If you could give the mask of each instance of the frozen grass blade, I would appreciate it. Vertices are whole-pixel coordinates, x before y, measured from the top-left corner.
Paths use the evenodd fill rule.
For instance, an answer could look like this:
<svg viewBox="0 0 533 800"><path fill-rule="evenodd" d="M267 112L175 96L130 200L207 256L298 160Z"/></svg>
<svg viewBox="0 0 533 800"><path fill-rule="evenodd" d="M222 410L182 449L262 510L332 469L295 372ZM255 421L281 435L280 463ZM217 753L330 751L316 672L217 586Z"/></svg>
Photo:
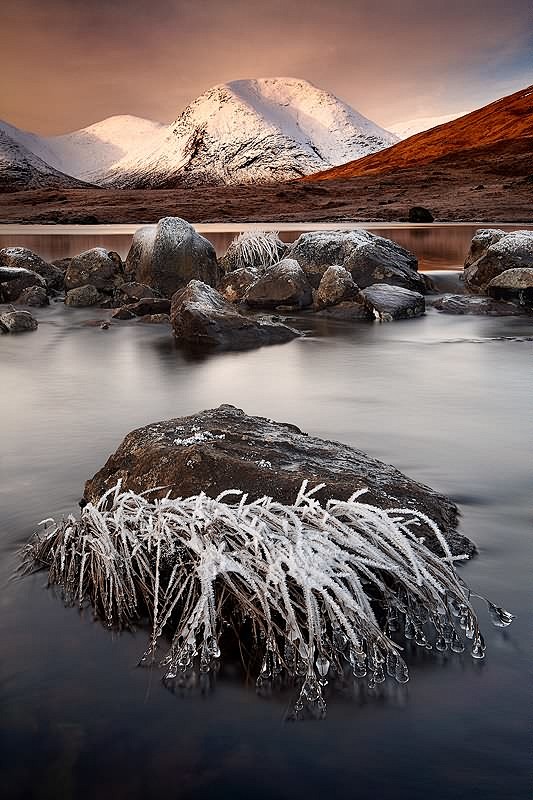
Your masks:
<svg viewBox="0 0 533 800"><path fill-rule="evenodd" d="M294 716L310 712L321 717L326 712L323 691L328 676L342 675L347 669L358 679L366 676L370 687L383 682L387 674L403 684L409 676L395 632L423 648L463 652L464 638L472 640L472 657L482 658L486 649L468 588L458 576L448 546L435 524L421 512L405 509L383 510L361 502L359 492L347 501L332 500L321 506L304 482L293 506L280 504L267 497L252 501L236 489L213 499L206 496L151 501L147 495L121 491L118 483L95 504L86 505L78 520L71 516L56 523L50 518L22 551L21 572L47 568L49 584L61 586L66 601L82 606L88 602L110 626L128 627L147 612L153 622L150 644L141 661L152 664L163 635L170 638L169 652L159 663L164 666L166 683L185 685L192 674L207 675L220 659L221 630L230 625L241 641L251 638L250 667L258 651L262 658L257 682L260 692L284 677L301 682ZM489 602L491 618L500 628L512 622L512 615ZM443 548L442 558L423 545L423 532L434 534Z"/></svg>

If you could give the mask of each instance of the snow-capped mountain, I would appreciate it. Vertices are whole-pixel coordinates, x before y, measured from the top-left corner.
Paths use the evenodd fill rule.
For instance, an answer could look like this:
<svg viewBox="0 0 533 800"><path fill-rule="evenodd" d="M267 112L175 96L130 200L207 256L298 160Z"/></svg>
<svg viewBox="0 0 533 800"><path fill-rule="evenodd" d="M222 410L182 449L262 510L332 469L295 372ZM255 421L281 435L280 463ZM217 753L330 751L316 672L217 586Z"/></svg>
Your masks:
<svg viewBox="0 0 533 800"><path fill-rule="evenodd" d="M388 128L402 140L421 132L429 130L442 124L448 123L465 115L470 112L464 111L450 114L432 117L419 117L406 121L393 124Z"/></svg>
<svg viewBox="0 0 533 800"><path fill-rule="evenodd" d="M14 191L30 189L65 187L70 188L81 187L85 185L78 180L53 168L16 138L12 137L0 126L0 191Z"/></svg>
<svg viewBox="0 0 533 800"><path fill-rule="evenodd" d="M161 188L183 185L226 183L276 182L304 176L376 152L397 142L398 137L375 124L329 93L304 80L288 78L271 78L236 81L214 87L194 100L170 126L131 116L112 117L73 133L47 138L24 132L4 123L0 127L9 138L47 164L51 169L93 184L119 188Z"/></svg>

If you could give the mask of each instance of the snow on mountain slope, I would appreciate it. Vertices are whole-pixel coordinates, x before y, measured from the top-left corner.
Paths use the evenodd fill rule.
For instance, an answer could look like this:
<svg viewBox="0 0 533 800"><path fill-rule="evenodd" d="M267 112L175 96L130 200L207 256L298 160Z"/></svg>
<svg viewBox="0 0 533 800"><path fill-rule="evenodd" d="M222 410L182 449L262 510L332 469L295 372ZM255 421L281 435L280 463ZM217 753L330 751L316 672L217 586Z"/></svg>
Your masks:
<svg viewBox="0 0 533 800"><path fill-rule="evenodd" d="M261 183L282 181L307 175L376 152L397 142L399 137L375 124L329 93L304 80L288 78L270 78L236 81L214 87L192 102L170 126L129 115L112 117L80 130L59 136L41 137L0 122L0 133L7 137L14 147L31 154L50 170L48 174L63 173L90 183L119 188L161 188L179 185Z"/></svg>
<svg viewBox="0 0 533 800"><path fill-rule="evenodd" d="M72 188L86 186L82 182L55 169L29 149L20 141L10 136L4 127L0 125L0 191L23 191L28 189L49 188Z"/></svg>
<svg viewBox="0 0 533 800"><path fill-rule="evenodd" d="M303 80L286 78L235 81L214 87L190 104L169 128L154 137L153 148L142 147L119 162L97 181L103 184L123 188L167 187L203 183L223 183L230 184L280 181L298 177L380 150L396 142L398 137L381 128L330 94Z"/></svg>
<svg viewBox="0 0 533 800"><path fill-rule="evenodd" d="M455 113L432 117L419 117L403 122L399 122L389 126L389 130L396 134L402 140L421 132L431 129L445 123L450 122L463 116L470 112L463 111Z"/></svg>
<svg viewBox="0 0 533 800"><path fill-rule="evenodd" d="M52 137L42 137L18 129L4 122L0 122L0 127L10 138L29 150L53 168L84 181L93 182L127 154L151 143L160 131L166 131L166 126L161 123L129 115L121 115L111 117L74 132Z"/></svg>

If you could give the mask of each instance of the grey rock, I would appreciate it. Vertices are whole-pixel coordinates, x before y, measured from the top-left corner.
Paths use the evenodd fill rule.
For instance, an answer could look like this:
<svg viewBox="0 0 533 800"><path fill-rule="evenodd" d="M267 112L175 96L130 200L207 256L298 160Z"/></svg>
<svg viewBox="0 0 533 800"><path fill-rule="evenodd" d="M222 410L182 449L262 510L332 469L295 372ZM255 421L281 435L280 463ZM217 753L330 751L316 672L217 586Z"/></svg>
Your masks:
<svg viewBox="0 0 533 800"><path fill-rule="evenodd" d="M0 330L10 333L16 333L36 330L38 327L38 321L32 316L30 312L17 310L11 310L0 315Z"/></svg>
<svg viewBox="0 0 533 800"><path fill-rule="evenodd" d="M175 338L185 343L221 349L247 349L269 344L285 342L299 335L298 332L282 324L275 323L270 320L252 318L239 313L235 306L225 300L219 292L200 281L194 280L185 288L173 296L170 316Z"/></svg>
<svg viewBox="0 0 533 800"><path fill-rule="evenodd" d="M287 255L299 262L313 288L318 288L323 275L329 266L340 265L350 272L355 283L362 288L378 283L388 283L424 293L426 289L423 278L417 273L418 263L416 257L397 243L363 230L351 231L317 231L303 234L294 242Z"/></svg>
<svg viewBox="0 0 533 800"><path fill-rule="evenodd" d="M326 484L315 496L323 503L330 499L348 499L357 489L368 488L361 500L383 509L412 508L424 512L440 526L453 553L474 553L475 545L457 531L458 509L450 499L408 477L392 466L384 463L351 446L306 435L296 426L246 414L233 406L225 405L193 415L155 423L129 433L109 460L85 485L84 499L94 501L121 479L123 490L142 491L162 487L154 496L187 497L203 491L211 498L228 489L240 489L252 499L267 495L282 503L293 503L304 479L313 487L321 483ZM440 547L431 535L425 543L440 554Z"/></svg>
<svg viewBox="0 0 533 800"><path fill-rule="evenodd" d="M506 235L505 231L497 229L479 229L472 239L469 250L465 259L464 266L466 268L470 266L487 252L488 248Z"/></svg>
<svg viewBox="0 0 533 800"><path fill-rule="evenodd" d="M100 304L101 295L93 284L88 284L83 286L77 287L67 292L65 300L65 304L72 307L88 307Z"/></svg>
<svg viewBox="0 0 533 800"><path fill-rule="evenodd" d="M528 313L526 308L517 304L509 302L501 302L485 296L475 295L468 295L446 294L434 300L431 305L439 311L447 314L462 315L469 314L483 316L522 316Z"/></svg>
<svg viewBox="0 0 533 800"><path fill-rule="evenodd" d="M34 272L24 268L12 267L0 267L0 302L8 303L16 301L22 292L27 288L36 286L41 287L47 290L46 281L41 276Z"/></svg>
<svg viewBox="0 0 533 800"><path fill-rule="evenodd" d="M260 273L257 269L245 268L240 268L227 273L221 280L218 286L218 290L228 302L235 303L242 302L248 290L260 277Z"/></svg>
<svg viewBox="0 0 533 800"><path fill-rule="evenodd" d="M351 274L343 267L335 265L330 267L324 272L315 296L315 302L317 309L322 309L329 306L333 306L345 301L351 300L357 295L359 290L353 279Z"/></svg>
<svg viewBox="0 0 533 800"><path fill-rule="evenodd" d="M302 308L311 305L313 299L311 287L303 270L295 259L285 258L277 264L267 268L261 275L257 281L250 286L244 298L247 305L253 308L275 308L279 306L288 306Z"/></svg>
<svg viewBox="0 0 533 800"><path fill-rule="evenodd" d="M91 285L102 292L110 293L124 283L124 270L122 261L118 253L99 247L85 251L72 259L66 271L64 280L67 291L87 285Z"/></svg>
<svg viewBox="0 0 533 800"><path fill-rule="evenodd" d="M42 259L41 257L29 249L21 247L8 247L0 250L0 267L22 268L28 270L41 276L44 280L49 290L61 291L63 288L63 273L58 268Z"/></svg>
<svg viewBox="0 0 533 800"><path fill-rule="evenodd" d="M360 291L367 304L372 310L376 318L383 322L416 317L425 313L425 300L422 294L400 287L383 284L376 284Z"/></svg>
<svg viewBox="0 0 533 800"><path fill-rule="evenodd" d="M192 225L182 219L175 217L167 217L162 219L155 225L146 226L135 232L126 261L127 275L133 275L137 282L146 284L164 296L169 298L178 290L184 287L194 278L212 286L217 286L220 276L220 271L213 246L209 241L196 232Z"/></svg>
<svg viewBox="0 0 533 800"><path fill-rule="evenodd" d="M316 312L316 316L327 319L350 322L364 320L368 321L374 319L373 311L365 301L363 295L359 294L353 301L344 301L335 306L328 307Z"/></svg>
<svg viewBox="0 0 533 800"><path fill-rule="evenodd" d="M516 301L521 305L533 306L533 267L525 267L523 268L516 268L507 270L491 280L487 288L487 294L497 300L512 300Z"/></svg>
<svg viewBox="0 0 533 800"><path fill-rule="evenodd" d="M41 286L30 286L23 290L16 300L16 305L24 305L32 307L41 307L49 305L49 299L47 295L45 287Z"/></svg>
<svg viewBox="0 0 533 800"><path fill-rule="evenodd" d="M492 280L503 272L512 269L533 267L533 231L516 231L498 236L494 242L487 247L478 259L465 268L463 275L465 286L471 292L483 294ZM497 230L497 234L503 233Z"/></svg>

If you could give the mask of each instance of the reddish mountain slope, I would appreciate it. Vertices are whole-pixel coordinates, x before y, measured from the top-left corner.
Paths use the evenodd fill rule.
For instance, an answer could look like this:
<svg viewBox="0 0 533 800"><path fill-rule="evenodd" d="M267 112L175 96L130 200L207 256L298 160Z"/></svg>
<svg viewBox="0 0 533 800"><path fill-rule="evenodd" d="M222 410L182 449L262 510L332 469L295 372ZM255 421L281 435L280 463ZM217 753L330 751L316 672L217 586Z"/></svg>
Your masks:
<svg viewBox="0 0 533 800"><path fill-rule="evenodd" d="M533 137L533 85L462 117L411 137L381 152L350 162L344 165L314 174L303 179L307 181L348 179L352 177L383 173L430 163L445 156L476 148L485 147L501 142Z"/></svg>

